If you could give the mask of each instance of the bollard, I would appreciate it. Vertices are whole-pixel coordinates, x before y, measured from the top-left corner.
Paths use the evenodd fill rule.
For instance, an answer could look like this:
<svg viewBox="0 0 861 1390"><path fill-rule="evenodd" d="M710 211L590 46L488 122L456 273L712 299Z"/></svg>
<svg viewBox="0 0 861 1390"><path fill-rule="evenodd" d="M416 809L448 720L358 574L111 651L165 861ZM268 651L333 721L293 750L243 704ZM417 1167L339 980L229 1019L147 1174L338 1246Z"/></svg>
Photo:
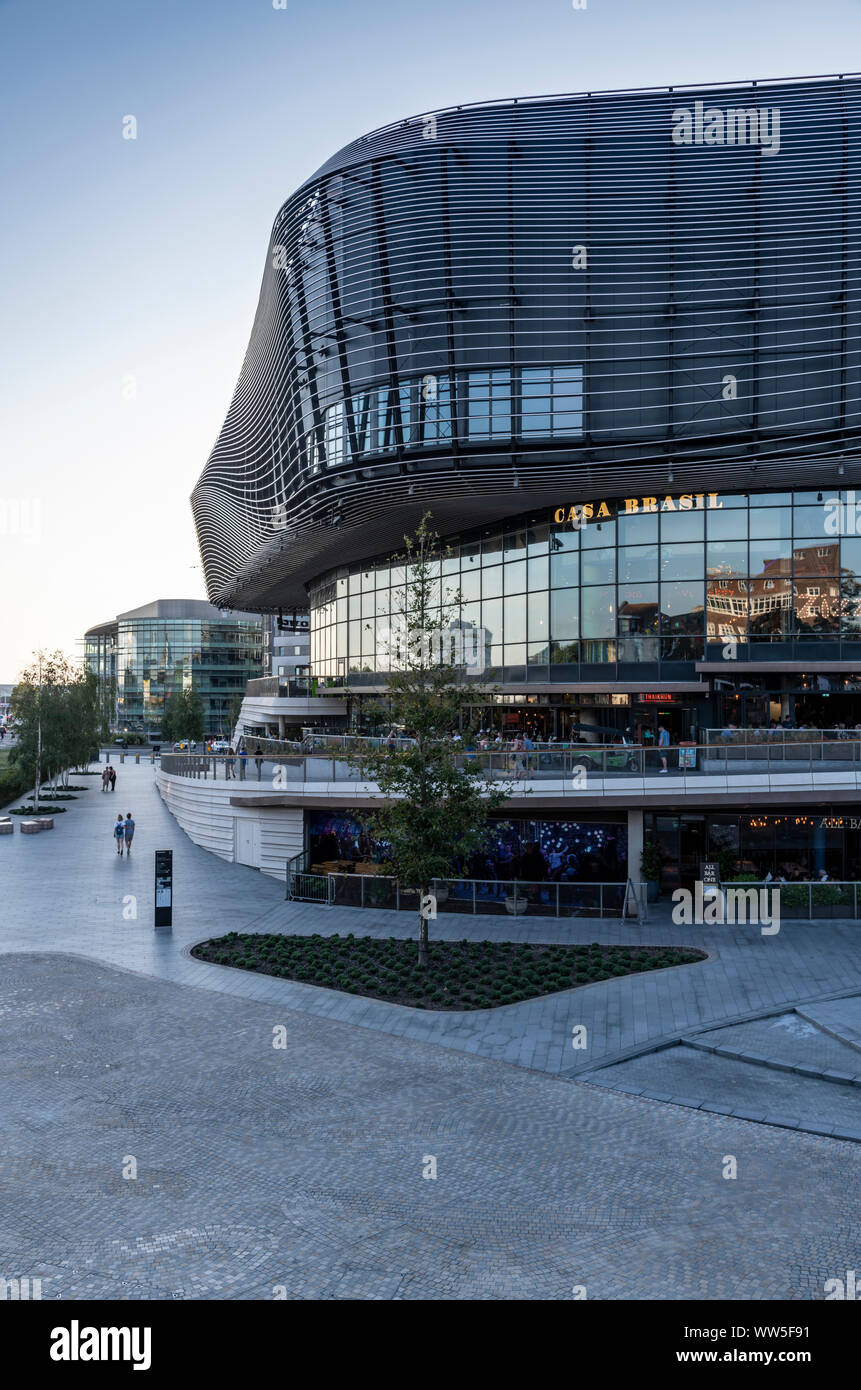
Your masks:
<svg viewBox="0 0 861 1390"><path fill-rule="evenodd" d="M120 755L120 763L123 764L124 762L125 754L123 751Z"/></svg>
<svg viewBox="0 0 861 1390"><path fill-rule="evenodd" d="M135 757L135 761L136 765L139 765L140 761L140 754L136 753Z"/></svg>

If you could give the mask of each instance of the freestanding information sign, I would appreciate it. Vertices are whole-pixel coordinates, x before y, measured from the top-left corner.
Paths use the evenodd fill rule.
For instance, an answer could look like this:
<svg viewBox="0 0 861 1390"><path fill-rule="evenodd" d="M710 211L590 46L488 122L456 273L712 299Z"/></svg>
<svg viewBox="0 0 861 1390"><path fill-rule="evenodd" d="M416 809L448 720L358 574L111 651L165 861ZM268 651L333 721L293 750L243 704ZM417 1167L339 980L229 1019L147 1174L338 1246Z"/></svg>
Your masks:
<svg viewBox="0 0 861 1390"><path fill-rule="evenodd" d="M155 851L155 904L154 923L155 927L166 926L172 926L172 881L173 877L172 862L172 850Z"/></svg>

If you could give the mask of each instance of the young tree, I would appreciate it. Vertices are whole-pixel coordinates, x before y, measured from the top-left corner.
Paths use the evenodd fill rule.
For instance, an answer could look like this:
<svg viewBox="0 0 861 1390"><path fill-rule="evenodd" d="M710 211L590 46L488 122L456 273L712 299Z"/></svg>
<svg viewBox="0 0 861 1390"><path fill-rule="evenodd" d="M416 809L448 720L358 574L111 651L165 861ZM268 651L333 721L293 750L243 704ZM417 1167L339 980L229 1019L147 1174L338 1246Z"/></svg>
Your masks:
<svg viewBox="0 0 861 1390"><path fill-rule="evenodd" d="M98 684L94 675L75 666L59 651L52 654L38 653L32 666L24 671L11 696L11 711L16 721L17 742L10 754L10 760L21 766L34 782L34 808L38 810L41 781L52 779L55 787L60 777L72 767L87 761L98 742L100 723Z"/></svg>
<svg viewBox="0 0 861 1390"><path fill-rule="evenodd" d="M164 741L169 742L177 741L184 737L182 727L184 722L183 713L184 701L183 692L174 692L168 696L165 702L161 722L161 736Z"/></svg>
<svg viewBox="0 0 861 1390"><path fill-rule="evenodd" d="M193 742L200 742L204 739L206 720L206 710L204 702L196 685L193 683L185 693L186 699L186 717L187 737Z"/></svg>
<svg viewBox="0 0 861 1390"><path fill-rule="evenodd" d="M166 702L161 725L163 739L169 742L183 740L198 742L202 740L205 730L205 708L203 700L194 684L189 688L175 692L169 696Z"/></svg>
<svg viewBox="0 0 861 1390"><path fill-rule="evenodd" d="M490 833L489 818L510 796L509 785L488 784L477 759L464 755L461 743L452 740L469 708L487 698L487 691L465 676L468 668L483 670L486 657L485 634L480 630L462 628L459 617L460 591L442 590L438 560L444 556L426 513L393 570L393 623L380 653L389 659L388 693L389 721L404 725L413 742L397 748L353 746L350 758L366 779L377 783L384 804L364 817L368 830L385 848L388 868L405 884L420 892L418 964L428 966L428 916L424 907L433 879L453 877L458 859L468 859L486 843ZM399 584L394 583L398 565L402 567ZM464 660L464 637L469 649Z"/></svg>

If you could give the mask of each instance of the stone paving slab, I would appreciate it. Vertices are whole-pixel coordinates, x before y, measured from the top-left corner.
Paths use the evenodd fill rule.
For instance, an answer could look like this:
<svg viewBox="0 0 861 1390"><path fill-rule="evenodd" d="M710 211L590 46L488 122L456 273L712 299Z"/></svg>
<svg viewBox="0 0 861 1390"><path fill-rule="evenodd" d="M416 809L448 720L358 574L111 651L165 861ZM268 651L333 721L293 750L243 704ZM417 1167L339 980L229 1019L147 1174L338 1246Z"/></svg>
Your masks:
<svg viewBox="0 0 861 1390"><path fill-rule="evenodd" d="M856 996L828 1003L808 1004L803 1010L799 1010L800 1016L857 1052L861 1052L861 997Z"/></svg>
<svg viewBox="0 0 861 1390"><path fill-rule="evenodd" d="M692 1096L701 1109L705 1102L723 1107L735 1116L775 1124L782 1122L771 1117L797 1117L797 1127L814 1131L852 1135L861 1132L861 1091L853 1087L825 1084L817 1077L764 1069L738 1060L702 1052L681 1044L600 1070L588 1079L615 1087L634 1084L649 1098L666 1098L684 1106Z"/></svg>
<svg viewBox="0 0 861 1390"><path fill-rule="evenodd" d="M823 1032L817 1026L793 1012L770 1018L704 1032L685 1040L687 1044L705 1049L718 1048L749 1062L752 1058L759 1064L768 1064L789 1070L803 1066L812 1074L826 1076L833 1073L841 1079L861 1081L861 1053Z"/></svg>

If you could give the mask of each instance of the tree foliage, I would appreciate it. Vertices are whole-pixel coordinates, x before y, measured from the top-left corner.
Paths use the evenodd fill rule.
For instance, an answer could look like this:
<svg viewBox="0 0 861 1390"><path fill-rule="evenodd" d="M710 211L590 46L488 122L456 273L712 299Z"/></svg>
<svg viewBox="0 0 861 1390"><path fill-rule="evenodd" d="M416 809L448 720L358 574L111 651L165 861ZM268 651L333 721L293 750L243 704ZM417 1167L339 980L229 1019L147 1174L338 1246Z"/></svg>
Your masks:
<svg viewBox="0 0 861 1390"><path fill-rule="evenodd" d="M446 555L426 513L413 536L405 537L405 552L393 561L393 620L385 646L390 668L387 686L388 720L404 727L413 742L395 747L370 748L356 743L351 752L352 761L366 779L379 785L381 804L364 817L367 830L385 847L386 867L406 885L418 888L423 899L429 894L432 880L453 877L458 859L469 858L486 845L490 832L489 817L509 798L510 787L486 783L479 762L464 753L462 743L453 740L470 708L488 696L481 684L466 677L461 640L459 591L444 588L438 561ZM419 907L419 964L428 963L428 917Z"/></svg>
<svg viewBox="0 0 861 1390"><path fill-rule="evenodd" d="M162 739L168 742L186 740L198 742L203 739L205 731L205 704L193 682L190 687L173 693L167 699L161 723Z"/></svg>
<svg viewBox="0 0 861 1390"><path fill-rule="evenodd" d="M23 672L11 695L10 710L17 737L16 743L10 751L10 762L19 766L35 787L34 797L38 805L39 784L44 781L58 782L72 768L85 767L98 747L103 721L98 681L94 673L74 665L60 651L51 654L37 653L31 666Z"/></svg>

